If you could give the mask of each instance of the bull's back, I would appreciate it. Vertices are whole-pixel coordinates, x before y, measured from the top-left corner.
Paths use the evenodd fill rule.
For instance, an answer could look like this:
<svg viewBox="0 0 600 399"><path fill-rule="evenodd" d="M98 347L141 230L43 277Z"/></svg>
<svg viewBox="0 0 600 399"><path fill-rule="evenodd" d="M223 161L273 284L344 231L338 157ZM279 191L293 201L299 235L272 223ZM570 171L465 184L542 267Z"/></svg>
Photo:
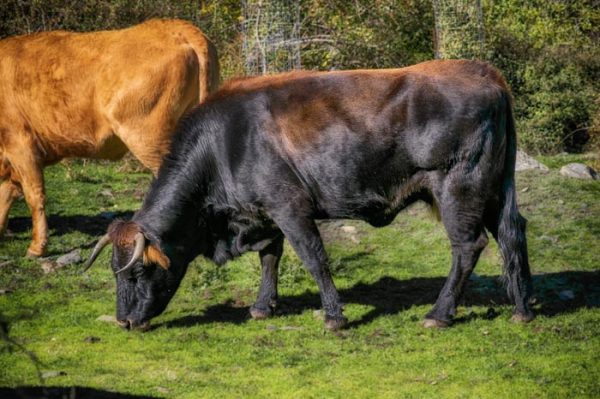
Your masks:
<svg viewBox="0 0 600 399"><path fill-rule="evenodd" d="M368 158L387 159L396 155L412 167L429 168L437 166L438 160L426 157L421 153L432 153L433 147L453 148L453 141L461 141L482 118L482 111L496 107L509 93L499 72L486 63L467 61L434 61L400 69L344 71L329 73L305 73L289 75L289 80L283 75L269 85L269 79L254 84L262 85L263 89L255 89L258 98L268 99L257 102L269 119L265 129L285 154L300 162L315 155L324 162L346 163L345 154L363 154ZM437 151L439 158L451 154ZM252 86L252 81L244 83L247 88Z"/></svg>

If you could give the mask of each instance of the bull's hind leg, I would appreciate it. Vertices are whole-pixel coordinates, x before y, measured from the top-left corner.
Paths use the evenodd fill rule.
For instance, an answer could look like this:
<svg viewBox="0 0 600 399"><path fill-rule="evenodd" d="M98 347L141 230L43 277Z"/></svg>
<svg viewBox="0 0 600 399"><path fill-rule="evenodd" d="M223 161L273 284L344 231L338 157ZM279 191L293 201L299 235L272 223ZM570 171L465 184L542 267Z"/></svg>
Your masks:
<svg viewBox="0 0 600 399"><path fill-rule="evenodd" d="M462 195L458 197L455 193L463 192L454 187L445 191L440 199L441 216L451 243L452 253L452 265L450 273L443 287L433 308L426 316L424 326L429 327L445 327L451 324L454 315L465 284L474 268L482 251L488 243L488 239L484 229L483 218L483 209L484 205L475 199L476 195Z"/></svg>
<svg viewBox="0 0 600 399"><path fill-rule="evenodd" d="M14 200L18 198L21 192L18 186L14 183L10 181L5 181L0 184L0 239L4 234L8 225L8 215L11 207Z"/></svg>
<svg viewBox="0 0 600 399"><path fill-rule="evenodd" d="M283 252L283 235L259 252L262 268L262 275L261 282L257 299L255 303L250 309L251 316L255 319L263 319L271 316L275 307L278 296L277 290L278 278L278 267L281 256Z"/></svg>

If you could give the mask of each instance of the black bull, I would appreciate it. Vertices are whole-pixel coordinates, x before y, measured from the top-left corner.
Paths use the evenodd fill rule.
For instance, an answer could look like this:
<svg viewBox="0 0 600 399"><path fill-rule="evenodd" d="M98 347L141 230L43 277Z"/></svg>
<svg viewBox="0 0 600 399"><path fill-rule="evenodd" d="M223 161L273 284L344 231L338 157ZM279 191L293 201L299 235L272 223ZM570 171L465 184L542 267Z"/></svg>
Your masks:
<svg viewBox="0 0 600 399"><path fill-rule="evenodd" d="M250 312L255 319L269 316L276 303L278 266L285 236L313 277L319 287L327 328L338 329L346 323L340 299L329 270L328 259L314 219L330 218L362 219L377 227L389 224L400 210L418 199L437 207L451 243L453 267L433 309L426 316L425 326L446 326L451 322L463 287L488 241L486 230L498 241L504 260L504 271L508 294L515 303L514 318L526 322L534 317L527 302L532 292L526 245L525 222L517 210L514 178L516 139L509 91L500 73L488 64L468 61L433 61L406 68L390 70L322 72L304 72L232 81L186 118L179 127L172 149L146 196L142 207L129 222L115 221L90 257L90 265L104 245L113 244L112 266L117 278L117 320L127 328L147 328L150 319L163 311L177 289L191 261L200 254L220 264L249 250L258 251L263 268L259 294Z"/></svg>

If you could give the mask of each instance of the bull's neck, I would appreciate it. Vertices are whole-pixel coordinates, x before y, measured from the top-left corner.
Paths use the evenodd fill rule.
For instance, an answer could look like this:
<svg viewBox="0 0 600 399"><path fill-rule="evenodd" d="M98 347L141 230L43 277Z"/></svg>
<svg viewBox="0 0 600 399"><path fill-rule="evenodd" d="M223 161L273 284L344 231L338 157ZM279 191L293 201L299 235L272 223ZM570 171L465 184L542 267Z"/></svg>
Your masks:
<svg viewBox="0 0 600 399"><path fill-rule="evenodd" d="M215 168L212 153L208 151L210 144L209 138L205 137L194 142L184 151L177 151L177 146L164 163L146 195L141 209L134 215L133 220L139 223L149 234L162 241L187 240L189 235L196 235L202 215L205 202L214 181Z"/></svg>

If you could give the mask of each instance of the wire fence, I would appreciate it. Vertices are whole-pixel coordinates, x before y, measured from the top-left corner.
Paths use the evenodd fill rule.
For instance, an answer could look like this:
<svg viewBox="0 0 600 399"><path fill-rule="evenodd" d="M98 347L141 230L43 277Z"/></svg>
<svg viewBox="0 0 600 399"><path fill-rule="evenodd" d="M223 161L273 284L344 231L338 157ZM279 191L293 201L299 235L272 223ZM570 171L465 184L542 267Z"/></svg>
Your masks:
<svg viewBox="0 0 600 399"><path fill-rule="evenodd" d="M243 11L242 31L243 35L243 48L246 73L250 75L265 74L287 71L301 68L300 40L300 9L299 2L287 0L272 1L266 0L242 0Z"/></svg>

